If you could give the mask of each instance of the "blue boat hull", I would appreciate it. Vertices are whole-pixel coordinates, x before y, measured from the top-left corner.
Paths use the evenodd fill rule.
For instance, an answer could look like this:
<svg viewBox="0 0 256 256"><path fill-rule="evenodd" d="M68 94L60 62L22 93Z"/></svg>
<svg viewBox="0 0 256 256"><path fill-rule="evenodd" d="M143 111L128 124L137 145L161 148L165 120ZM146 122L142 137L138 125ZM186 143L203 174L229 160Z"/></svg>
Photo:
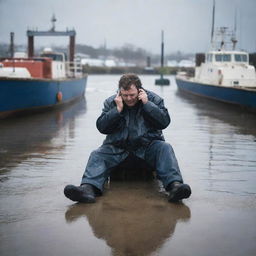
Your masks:
<svg viewBox="0 0 256 256"><path fill-rule="evenodd" d="M247 89L231 87L225 87L214 85L195 83L197 82L190 81L183 79L176 78L176 83L179 89L186 92L205 97L215 100L232 104L241 106L242 107L246 108L253 111L256 111L256 89Z"/></svg>
<svg viewBox="0 0 256 256"><path fill-rule="evenodd" d="M4 117L17 112L33 110L52 107L64 104L84 96L87 81L87 77L83 77L81 78L75 78L59 80L37 79L18 79L0 78L0 117Z"/></svg>

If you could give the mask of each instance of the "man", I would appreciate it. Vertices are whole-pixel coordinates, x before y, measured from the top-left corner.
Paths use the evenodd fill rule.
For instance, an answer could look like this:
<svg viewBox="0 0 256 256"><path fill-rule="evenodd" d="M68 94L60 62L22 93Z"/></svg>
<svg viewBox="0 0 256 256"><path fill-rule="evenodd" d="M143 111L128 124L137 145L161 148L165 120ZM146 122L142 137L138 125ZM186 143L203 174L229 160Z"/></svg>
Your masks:
<svg viewBox="0 0 256 256"><path fill-rule="evenodd" d="M184 184L174 152L170 144L165 142L162 132L170 123L170 117L161 97L150 91L143 89L141 82L138 76L134 74L125 74L120 78L118 93L105 100L102 112L96 123L98 130L102 133L107 135L101 147L91 153L80 186L67 185L64 190L65 196L73 201L85 203L93 203L96 201L95 197L102 194L104 189L104 185L110 174L111 169L118 165L127 158L129 154L133 154L138 157L146 161L151 167L155 169L158 179L162 181L164 187L169 193L168 201L172 202L176 202L190 196L191 192L189 185Z"/></svg>

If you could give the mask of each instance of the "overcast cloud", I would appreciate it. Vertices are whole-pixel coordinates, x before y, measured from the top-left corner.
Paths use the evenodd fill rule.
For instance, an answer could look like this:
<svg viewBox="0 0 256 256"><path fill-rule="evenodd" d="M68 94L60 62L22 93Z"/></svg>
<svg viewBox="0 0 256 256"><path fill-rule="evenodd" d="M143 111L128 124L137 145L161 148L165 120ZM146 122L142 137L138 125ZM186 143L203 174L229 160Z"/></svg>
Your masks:
<svg viewBox="0 0 256 256"><path fill-rule="evenodd" d="M127 43L143 48L154 53L160 52L160 40L161 30L163 29L165 33L165 54L179 50L185 52L198 52L206 51L210 45L212 6L213 0L72 0L0 0L0 42L8 43L10 32L15 32L15 42L27 44L26 31L29 28L37 28L40 30L48 30L51 26L50 20L54 12L57 19L56 30L64 30L67 28L75 28L77 35L76 42L96 47L103 45L105 39L108 48L120 47ZM216 10L215 25L218 27L223 26L234 27L234 19L235 9L237 6L237 26L238 48L242 48L251 52L256 50L256 35L255 31L256 21L256 0L216 0ZM45 44L65 45L68 41L62 38L49 38L46 40L40 39L36 39L36 44L40 45Z"/></svg>

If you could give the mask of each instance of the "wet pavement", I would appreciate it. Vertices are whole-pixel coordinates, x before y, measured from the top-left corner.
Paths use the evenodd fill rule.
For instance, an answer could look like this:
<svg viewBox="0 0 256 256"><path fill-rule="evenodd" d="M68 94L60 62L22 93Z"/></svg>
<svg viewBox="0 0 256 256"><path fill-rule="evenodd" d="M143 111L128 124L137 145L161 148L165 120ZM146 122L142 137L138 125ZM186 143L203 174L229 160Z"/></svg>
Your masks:
<svg viewBox="0 0 256 256"><path fill-rule="evenodd" d="M179 204L167 203L166 195L159 187L156 181L120 182L110 182L103 197L99 197L96 204L75 204L64 197L63 189L66 184L79 184L86 163L91 151L99 146L105 137L96 131L95 122L101 111L103 100L115 92L119 76L96 76L89 76L85 100L55 111L8 119L0 121L0 256L27 255L126 255L130 256L145 255L178 255L214 256L218 255L247 256L256 256L256 115L227 105L179 93L173 77L169 77L171 81L171 86L162 88L154 85L155 76L141 76L145 88L153 90L164 98L173 122L164 132L166 140L173 145L184 179L192 188L192 197Z"/></svg>

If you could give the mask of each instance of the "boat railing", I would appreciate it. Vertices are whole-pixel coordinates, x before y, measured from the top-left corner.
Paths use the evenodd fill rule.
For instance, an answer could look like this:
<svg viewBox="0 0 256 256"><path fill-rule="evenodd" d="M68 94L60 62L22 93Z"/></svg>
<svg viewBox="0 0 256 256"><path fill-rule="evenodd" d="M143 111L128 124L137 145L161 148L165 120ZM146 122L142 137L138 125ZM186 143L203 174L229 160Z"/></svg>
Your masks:
<svg viewBox="0 0 256 256"><path fill-rule="evenodd" d="M71 61L67 62L66 63L66 73L67 77L81 77L83 76L83 72L82 65L80 61L76 61L70 62Z"/></svg>
<svg viewBox="0 0 256 256"><path fill-rule="evenodd" d="M212 43L212 49L215 50L235 50L237 42L236 37L236 32L231 29L228 27L216 27L214 33Z"/></svg>

